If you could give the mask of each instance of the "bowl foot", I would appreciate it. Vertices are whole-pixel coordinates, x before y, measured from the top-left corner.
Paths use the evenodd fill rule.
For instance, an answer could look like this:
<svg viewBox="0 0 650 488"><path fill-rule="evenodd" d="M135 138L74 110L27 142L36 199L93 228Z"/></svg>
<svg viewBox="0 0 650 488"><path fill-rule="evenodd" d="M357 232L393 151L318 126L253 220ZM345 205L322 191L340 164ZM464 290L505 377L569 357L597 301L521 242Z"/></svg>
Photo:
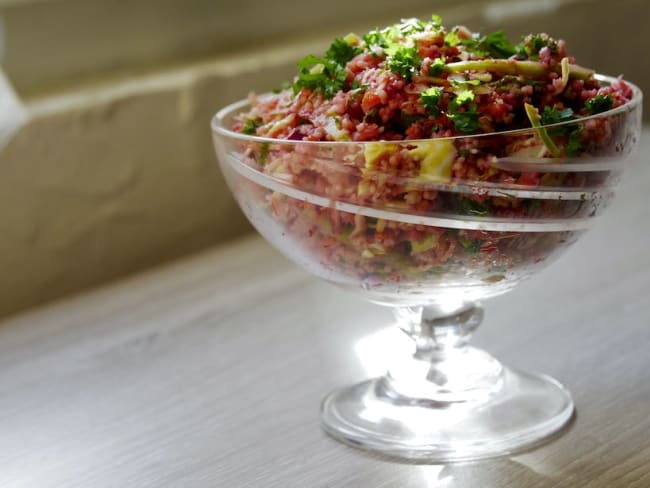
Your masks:
<svg viewBox="0 0 650 488"><path fill-rule="evenodd" d="M510 454L530 448L546 440L566 426L573 415L574 405L569 392L555 380L547 376L515 371L504 367L501 372L500 385L482 398L473 397L469 400L453 400L429 398L414 398L395 391L388 377L380 377L332 392L322 403L322 426L328 434L348 445L399 458L424 460L433 462L467 461Z"/></svg>

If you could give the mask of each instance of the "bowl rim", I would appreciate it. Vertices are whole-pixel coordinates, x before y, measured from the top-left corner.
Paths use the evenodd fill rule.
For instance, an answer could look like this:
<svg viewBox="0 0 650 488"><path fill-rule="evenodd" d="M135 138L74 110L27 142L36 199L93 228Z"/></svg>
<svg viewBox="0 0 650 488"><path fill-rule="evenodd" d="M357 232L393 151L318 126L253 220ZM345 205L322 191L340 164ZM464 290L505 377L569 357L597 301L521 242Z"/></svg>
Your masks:
<svg viewBox="0 0 650 488"><path fill-rule="evenodd" d="M350 140L342 141L313 141L282 139L262 136L244 134L223 126L223 122L226 116L249 105L250 101L246 99L240 100L227 105L219 110L211 119L211 128L213 133L232 138L252 142L295 145L300 144L331 147L338 147L350 145L381 144L410 144L434 141L449 141L473 138L482 138L500 135L515 135L548 128L560 127L611 116L624 112L630 112L642 103L643 93L637 85L626 80L622 80L622 76L616 77L596 73L594 77L599 81L609 84L621 80L633 90L633 96L627 103L603 112L558 123L542 125L538 127L529 127L484 133L452 136L436 138L416 139L354 141ZM262 96L269 94L265 92Z"/></svg>

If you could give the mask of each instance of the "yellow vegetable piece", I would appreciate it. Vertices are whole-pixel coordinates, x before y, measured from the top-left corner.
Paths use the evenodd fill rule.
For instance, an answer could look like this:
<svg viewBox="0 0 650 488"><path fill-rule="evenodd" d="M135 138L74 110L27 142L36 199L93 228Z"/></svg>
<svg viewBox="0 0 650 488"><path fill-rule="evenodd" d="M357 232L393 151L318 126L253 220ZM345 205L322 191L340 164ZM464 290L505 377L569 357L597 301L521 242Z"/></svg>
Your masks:
<svg viewBox="0 0 650 488"><path fill-rule="evenodd" d="M451 178L452 164L457 154L452 141L441 139L415 143L416 148L409 150L409 155L413 158L420 161L420 178L431 181L448 182Z"/></svg>
<svg viewBox="0 0 650 488"><path fill-rule="evenodd" d="M364 148L365 170L372 170L376 168L376 163L382 155L386 154L391 155L398 151L399 146L395 144L391 144L384 142L374 142L365 144Z"/></svg>
<svg viewBox="0 0 650 488"><path fill-rule="evenodd" d="M421 253L427 251L436 247L438 243L438 239L437 235L433 234L419 241L411 241L412 254L416 254Z"/></svg>

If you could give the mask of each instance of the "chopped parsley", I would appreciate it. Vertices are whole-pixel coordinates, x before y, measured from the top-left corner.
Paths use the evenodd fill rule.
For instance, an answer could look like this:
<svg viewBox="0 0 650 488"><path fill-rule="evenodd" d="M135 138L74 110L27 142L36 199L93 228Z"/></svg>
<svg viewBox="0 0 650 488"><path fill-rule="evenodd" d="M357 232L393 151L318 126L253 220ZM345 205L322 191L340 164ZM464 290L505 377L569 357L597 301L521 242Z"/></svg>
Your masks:
<svg viewBox="0 0 650 488"><path fill-rule="evenodd" d="M276 94L291 87L292 85L290 82L286 81L285 81L281 83L280 87L273 89L272 92Z"/></svg>
<svg viewBox="0 0 650 488"><path fill-rule="evenodd" d="M367 34L363 36L363 40L366 46L370 47L371 46L388 47L388 41L385 35L382 31L376 29L371 31Z"/></svg>
<svg viewBox="0 0 650 488"><path fill-rule="evenodd" d="M389 69L393 72L400 75L408 81L410 81L413 75L419 72L421 64L423 60L420 56L416 47L410 47L394 44L385 50L388 55L387 62Z"/></svg>
<svg viewBox="0 0 650 488"><path fill-rule="evenodd" d="M326 98L331 98L345 87L346 79L347 75L345 69L345 64L356 55L362 52L361 48L351 45L343 39L336 38L326 52L325 56L321 58L311 55L307 56L298 62L299 73L297 79L293 85L294 92L298 93L303 87L321 94Z"/></svg>
<svg viewBox="0 0 650 488"><path fill-rule="evenodd" d="M481 250L482 243L479 239L475 239L465 236L459 236L458 240L464 249L470 254L476 254Z"/></svg>
<svg viewBox="0 0 650 488"><path fill-rule="evenodd" d="M465 104L474 100L474 93L470 90L464 90L458 93L454 103L458 105L460 105Z"/></svg>
<svg viewBox="0 0 650 488"><path fill-rule="evenodd" d="M467 215L484 216L489 214L489 204L486 202L479 202L466 197L460 199L457 210L459 214L463 215Z"/></svg>
<svg viewBox="0 0 650 488"><path fill-rule="evenodd" d="M447 115L450 120L454 123L456 129L463 134L470 134L476 132L479 127L477 108L473 102L474 98L474 93L470 90L463 90L457 94L456 98L449 104ZM459 110L462 106L463 110Z"/></svg>
<svg viewBox="0 0 650 488"><path fill-rule="evenodd" d="M459 38L456 30L452 30L445 35L444 41L445 45L452 47L456 46L461 42L460 38Z"/></svg>
<svg viewBox="0 0 650 488"><path fill-rule="evenodd" d="M567 143L565 147L565 153L567 157L574 157L579 155L581 151L582 147L581 134L581 129L582 128L578 127L570 132Z"/></svg>
<svg viewBox="0 0 650 488"><path fill-rule="evenodd" d="M541 34L527 35L522 42L523 50L527 56L527 57L534 60L539 58L539 52L545 47L549 49L553 55L558 53L558 44L556 40L546 34L542 33Z"/></svg>
<svg viewBox="0 0 650 488"><path fill-rule="evenodd" d="M613 104L613 99L609 94L607 95L598 94L597 96L585 102L585 108L588 114L592 115L606 111L612 108Z"/></svg>
<svg viewBox="0 0 650 488"><path fill-rule="evenodd" d="M364 51L360 48L349 44L344 40L340 38L336 38L326 52L325 59L333 61L338 64L343 66L355 56Z"/></svg>
<svg viewBox="0 0 650 488"><path fill-rule="evenodd" d="M463 134L470 134L475 132L479 128L478 115L475 105L466 111L460 112L448 113L448 117L454 124L456 129Z"/></svg>
<svg viewBox="0 0 650 488"><path fill-rule="evenodd" d="M439 103L442 91L442 87L432 87L420 93L420 99L423 105L428 111L432 116L438 116L439 112Z"/></svg>
<svg viewBox="0 0 650 488"><path fill-rule="evenodd" d="M446 58L444 57L439 57L441 58L437 58L431 63L428 74L435 77L440 75L444 70L444 68L446 64Z"/></svg>
<svg viewBox="0 0 650 488"><path fill-rule="evenodd" d="M241 133L248 135L255 135L257 128L263 124L262 118L256 118L254 119L247 119L242 128Z"/></svg>
<svg viewBox="0 0 650 488"><path fill-rule="evenodd" d="M298 77L293 86L294 92L297 93L303 88L322 94L325 98L332 98L336 93L344 88L347 74L344 67L331 60L310 55L298 62L299 72Z"/></svg>
<svg viewBox="0 0 650 488"><path fill-rule="evenodd" d="M560 110L555 106L551 107L545 106L541 115L541 119L540 120L542 125L546 125L559 123L574 119L573 118L573 111L571 108L567 108Z"/></svg>
<svg viewBox="0 0 650 488"><path fill-rule="evenodd" d="M497 31L480 39L480 45L491 54L494 58L508 58L514 55L520 56L525 55L525 52L523 44L516 45L516 46L511 43L506 36L503 31Z"/></svg>

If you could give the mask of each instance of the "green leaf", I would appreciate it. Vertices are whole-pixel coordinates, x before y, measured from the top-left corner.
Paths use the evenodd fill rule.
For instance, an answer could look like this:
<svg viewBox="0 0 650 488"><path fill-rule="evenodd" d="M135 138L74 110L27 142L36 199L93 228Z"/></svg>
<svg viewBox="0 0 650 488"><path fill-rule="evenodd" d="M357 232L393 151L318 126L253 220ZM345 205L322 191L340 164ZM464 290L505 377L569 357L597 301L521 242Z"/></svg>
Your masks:
<svg viewBox="0 0 650 488"><path fill-rule="evenodd" d="M540 51L545 47L549 48L552 54L557 54L558 50L558 45L556 40L546 34L542 33L541 34L529 35L525 37L522 43L522 50L529 58L538 59Z"/></svg>
<svg viewBox="0 0 650 488"><path fill-rule="evenodd" d="M560 110L555 106L551 107L545 106L541 115L541 119L540 120L542 125L554 124L567 121L573 119L573 111L571 108L567 108Z"/></svg>
<svg viewBox="0 0 650 488"><path fill-rule="evenodd" d="M470 90L464 90L457 93L457 95L455 101L455 103L457 106L465 104L474 100L474 93Z"/></svg>
<svg viewBox="0 0 650 488"><path fill-rule="evenodd" d="M460 201L457 210L458 213L462 215L467 215L484 216L489 214L489 205L487 201L483 202L478 202L469 198L463 197Z"/></svg>
<svg viewBox="0 0 650 488"><path fill-rule="evenodd" d="M612 108L613 104L613 99L609 94L605 95L599 94L597 96L589 100L585 104L585 108L588 114L593 115L599 113L604 112Z"/></svg>
<svg viewBox="0 0 650 488"><path fill-rule="evenodd" d="M452 47L457 46L461 41L458 36L456 31L449 31L445 36L444 41L445 45Z"/></svg>
<svg viewBox="0 0 650 488"><path fill-rule="evenodd" d="M473 239L466 236L459 236L458 240L463 248L470 254L477 254L480 250L482 243L479 239Z"/></svg>
<svg viewBox="0 0 650 488"><path fill-rule="evenodd" d="M378 46L384 48L388 46L388 41L384 33L378 29L374 29L376 30L371 31L367 34L363 36L364 43L369 47L372 46Z"/></svg>
<svg viewBox="0 0 650 488"><path fill-rule="evenodd" d="M395 73L400 75L408 81L410 81L413 75L419 72L422 59L418 53L416 47L409 47L402 45L391 45L386 51L389 56L387 63L390 70Z"/></svg>
<svg viewBox="0 0 650 488"><path fill-rule="evenodd" d="M280 87L273 89L272 92L277 94L278 93L291 87L292 85L290 82L286 81L285 81L281 83Z"/></svg>
<svg viewBox="0 0 650 488"><path fill-rule="evenodd" d="M456 129L463 134L471 134L477 131L479 127L478 114L475 107L472 107L464 112L447 113L448 117L454 124Z"/></svg>
<svg viewBox="0 0 650 488"><path fill-rule="evenodd" d="M344 67L330 59L309 55L298 62L299 71L298 78L293 86L295 93L299 92L301 88L306 88L315 92L320 93L326 98L332 98L336 93L344 88L347 75Z"/></svg>
<svg viewBox="0 0 650 488"><path fill-rule="evenodd" d="M432 87L420 93L420 99L423 105L428 111L432 116L438 116L439 112L439 103L442 91L442 87Z"/></svg>
<svg viewBox="0 0 650 488"><path fill-rule="evenodd" d="M436 58L431 64L428 72L429 76L437 77L438 76L444 71L444 69L446 62L446 58L444 57L439 57L441 58Z"/></svg>
<svg viewBox="0 0 650 488"><path fill-rule="evenodd" d="M458 87L470 85L473 86L477 86L481 84L481 80L477 79L467 80L459 80L451 78L451 79L447 80L451 82L452 86Z"/></svg>
<svg viewBox="0 0 650 488"><path fill-rule="evenodd" d="M325 58L343 66L356 55L362 52L362 49L351 45L341 38L336 38L325 53Z"/></svg>
<svg viewBox="0 0 650 488"><path fill-rule="evenodd" d="M576 157L581 153L582 149L581 132L581 128L579 127L572 131L569 135L568 141L565 147L565 153L567 157Z"/></svg>
<svg viewBox="0 0 650 488"><path fill-rule="evenodd" d="M433 14L431 18L431 23L434 28L440 28L442 24L442 20L440 16L439 15Z"/></svg>
<svg viewBox="0 0 650 488"><path fill-rule="evenodd" d="M449 104L448 109L447 116L454 124L456 129L463 134L468 134L476 132L479 128L478 115L476 105L471 103L474 99L474 93L470 90L463 90L457 94L456 98ZM458 110L460 107L464 107L464 110Z"/></svg>
<svg viewBox="0 0 650 488"><path fill-rule="evenodd" d="M507 38L503 31L498 31L481 38L481 46L488 51L494 58L508 58L518 53L520 51Z"/></svg>
<svg viewBox="0 0 650 488"><path fill-rule="evenodd" d="M253 119L247 119L242 128L241 132L248 135L255 135L256 133L256 129L260 126L262 125L262 119L260 118L257 118Z"/></svg>

